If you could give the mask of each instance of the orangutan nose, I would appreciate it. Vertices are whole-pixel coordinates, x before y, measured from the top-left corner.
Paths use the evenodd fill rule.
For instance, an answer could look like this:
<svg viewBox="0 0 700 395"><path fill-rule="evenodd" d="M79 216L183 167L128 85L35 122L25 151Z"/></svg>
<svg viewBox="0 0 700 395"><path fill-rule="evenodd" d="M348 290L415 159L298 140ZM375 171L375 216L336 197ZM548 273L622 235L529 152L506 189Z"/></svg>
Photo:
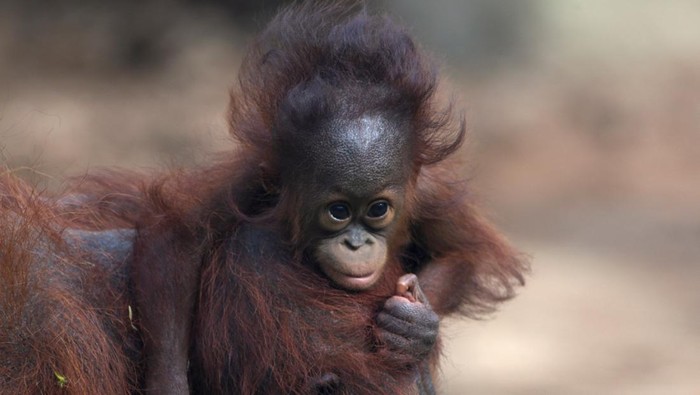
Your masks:
<svg viewBox="0 0 700 395"><path fill-rule="evenodd" d="M372 241L368 233L364 229L358 228L351 228L347 233L344 239L344 243L350 250L355 251L359 249L363 246L367 244L372 244Z"/></svg>

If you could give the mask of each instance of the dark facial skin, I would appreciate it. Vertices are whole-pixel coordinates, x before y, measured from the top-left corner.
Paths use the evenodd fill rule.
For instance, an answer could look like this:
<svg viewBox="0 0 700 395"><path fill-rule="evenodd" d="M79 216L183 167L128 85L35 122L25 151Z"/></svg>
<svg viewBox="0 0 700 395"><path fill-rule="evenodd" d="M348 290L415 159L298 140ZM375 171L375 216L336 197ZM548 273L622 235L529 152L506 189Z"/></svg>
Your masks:
<svg viewBox="0 0 700 395"><path fill-rule="evenodd" d="M308 183L314 186L313 205L307 209L313 213L309 231L318 240L313 247L312 255L321 271L339 287L353 291L369 290L381 276L389 256L390 241L399 226L404 204L404 194L410 167L407 145L401 132L400 125L379 116L367 116L351 120L335 120L321 126L318 134L319 140L304 153L312 158L311 163L313 169L308 173L313 179Z"/></svg>
<svg viewBox="0 0 700 395"><path fill-rule="evenodd" d="M405 189L410 173L410 162L408 145L401 132L401 124L379 117L364 117L346 121L335 121L323 126L318 134L319 140L306 154L313 158L309 172L314 181L310 182L314 204L307 209L315 213L308 228L318 241L313 246L313 257L320 270L338 287L352 291L370 290L381 276L390 254L391 238L402 224ZM419 370L420 394L433 394L432 380L424 362L433 349L438 336L439 320L419 286L416 274L406 274L398 280L395 295L388 299L376 319L377 327L376 336L381 346L395 354L398 359L416 364ZM332 393L343 384L330 372L318 381L318 394Z"/></svg>
<svg viewBox="0 0 700 395"><path fill-rule="evenodd" d="M380 276L388 258L388 246L387 237L394 228L396 219L396 208L402 206L402 196L393 190L385 189L378 193L355 198L342 194L332 194L328 199L329 203L321 206L318 217L318 226L325 231L332 232L333 236L321 240L315 249L314 255L321 269L336 285L349 290L364 290L373 286Z"/></svg>

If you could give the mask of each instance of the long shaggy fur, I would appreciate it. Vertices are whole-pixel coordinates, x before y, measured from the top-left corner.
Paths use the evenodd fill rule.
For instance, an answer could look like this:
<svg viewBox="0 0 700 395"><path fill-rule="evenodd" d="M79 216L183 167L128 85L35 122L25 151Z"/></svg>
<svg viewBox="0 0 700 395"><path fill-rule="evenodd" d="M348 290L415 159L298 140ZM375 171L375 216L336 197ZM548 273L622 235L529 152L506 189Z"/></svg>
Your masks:
<svg viewBox="0 0 700 395"><path fill-rule="evenodd" d="M137 387L138 342L127 326L128 309L125 262L106 255L97 258L98 250L86 248L65 230L72 224L63 217L57 203L39 195L19 181L3 173L0 177L0 394L129 394ZM109 260L110 266L103 265Z"/></svg>
<svg viewBox="0 0 700 395"><path fill-rule="evenodd" d="M385 17L368 15L365 10L344 3L308 2L283 10L253 44L241 70L239 84L232 92L229 128L239 147L207 167L155 176L106 171L81 180L70 193L78 202L62 214L68 225L89 230L129 227L140 231L132 267L151 283L147 286L178 297L179 285L195 280L197 289L191 337L189 384L196 393L274 393L307 394L315 381L328 371L339 375L343 394L407 394L415 391L415 370L376 341L374 317L394 291L397 278L407 272L416 272L434 310L441 316L458 313L476 317L492 311L496 304L513 296L514 287L521 284L528 265L478 213L464 186L445 161L463 143L465 122L436 101L437 71L404 30ZM324 117L353 117L370 113L387 113L408 120L414 175L409 187L403 243L393 246L394 255L377 287L368 292L354 293L338 289L311 264L305 252L300 196L281 161L288 141L314 141L305 132L283 125L312 123ZM114 340L124 333L125 318L110 315L125 307L126 284L110 295L97 294L95 275L63 268L78 262L74 255L63 253L69 263L53 262L46 254L31 256L40 247L24 245L23 232L43 232L46 216L13 209L29 192L6 190L0 217L20 218L15 224L2 225L0 312L11 318L10 325L0 326L0 381L0 391L19 387L19 393L31 393L35 384L46 393L57 389L52 371L66 375L74 393L125 393L134 382L136 357L129 359ZM33 268L40 263L47 272L34 281ZM167 309L163 301L154 301L151 312ZM35 323L37 310L51 324ZM437 368L438 351L431 356L431 368ZM41 236L39 240L59 240L54 236ZM15 182L4 180L5 190ZM8 344L4 338L21 339ZM45 207L35 201L29 207Z"/></svg>

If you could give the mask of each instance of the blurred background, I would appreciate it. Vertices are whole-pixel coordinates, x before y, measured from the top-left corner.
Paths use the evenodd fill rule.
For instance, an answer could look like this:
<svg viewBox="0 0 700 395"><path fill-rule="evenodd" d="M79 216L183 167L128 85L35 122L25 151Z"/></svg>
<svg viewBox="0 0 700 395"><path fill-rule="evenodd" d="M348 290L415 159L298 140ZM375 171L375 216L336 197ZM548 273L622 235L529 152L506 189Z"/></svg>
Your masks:
<svg viewBox="0 0 700 395"><path fill-rule="evenodd" d="M472 135L462 153L465 171L489 215L519 248L532 257L533 272L519 296L484 321L454 320L445 325L446 342L442 384L444 394L700 394L700 155L700 1L673 0L652 2L588 0L371 1L371 8L392 14L411 28L418 40L443 63L446 84L466 111ZM0 161L41 188L55 189L63 178L101 165L134 168L192 165L229 146L224 119L229 92L247 42L283 1L228 0L64 1L4 0L0 4Z"/></svg>

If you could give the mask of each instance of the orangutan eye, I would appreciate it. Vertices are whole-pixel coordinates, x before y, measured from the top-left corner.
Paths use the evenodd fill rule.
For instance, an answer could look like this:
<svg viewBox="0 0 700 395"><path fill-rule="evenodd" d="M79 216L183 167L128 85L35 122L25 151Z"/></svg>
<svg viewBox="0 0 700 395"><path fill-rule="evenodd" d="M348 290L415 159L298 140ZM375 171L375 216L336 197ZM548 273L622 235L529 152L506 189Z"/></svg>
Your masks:
<svg viewBox="0 0 700 395"><path fill-rule="evenodd" d="M337 221L344 221L350 218L351 214L350 209L347 204L343 203L333 203L328 207L328 212L333 219Z"/></svg>
<svg viewBox="0 0 700 395"><path fill-rule="evenodd" d="M368 210L367 215L369 218L376 219L380 218L386 215L389 209L389 203L385 201L377 201L370 206Z"/></svg>

